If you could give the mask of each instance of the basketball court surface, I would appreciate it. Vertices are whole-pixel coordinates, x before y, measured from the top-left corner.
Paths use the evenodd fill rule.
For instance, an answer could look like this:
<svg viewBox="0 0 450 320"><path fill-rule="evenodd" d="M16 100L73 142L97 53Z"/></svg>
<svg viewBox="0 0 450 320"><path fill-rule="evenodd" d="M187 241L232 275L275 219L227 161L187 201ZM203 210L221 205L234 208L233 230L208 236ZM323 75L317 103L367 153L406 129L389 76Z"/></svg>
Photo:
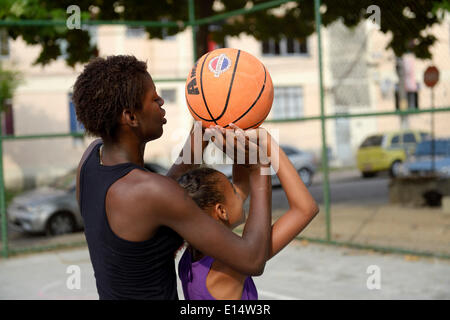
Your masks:
<svg viewBox="0 0 450 320"><path fill-rule="evenodd" d="M450 299L450 261L390 254L382 254L359 250L294 241L278 255L268 262L263 276L254 278L260 300L345 299ZM91 265L87 248L19 256L0 260L0 299L98 299ZM67 281L72 274L67 272L69 266L78 266L80 271L80 289L68 289ZM379 269L379 289L368 289L367 282L371 274L366 272L371 265ZM178 284L179 298L183 299L180 282Z"/></svg>

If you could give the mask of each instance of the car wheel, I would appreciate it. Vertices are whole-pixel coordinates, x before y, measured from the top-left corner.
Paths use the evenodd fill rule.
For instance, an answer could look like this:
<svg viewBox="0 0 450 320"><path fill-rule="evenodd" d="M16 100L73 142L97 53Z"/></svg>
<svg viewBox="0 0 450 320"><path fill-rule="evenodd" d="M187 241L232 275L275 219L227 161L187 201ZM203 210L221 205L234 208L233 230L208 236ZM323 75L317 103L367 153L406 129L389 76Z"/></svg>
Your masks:
<svg viewBox="0 0 450 320"><path fill-rule="evenodd" d="M402 162L399 160L397 160L393 162L390 168L389 173L390 177L393 178L398 177L400 173L401 167Z"/></svg>
<svg viewBox="0 0 450 320"><path fill-rule="evenodd" d="M309 169L305 168L301 168L298 172L304 184L309 187L312 183L312 179L313 175L311 171Z"/></svg>
<svg viewBox="0 0 450 320"><path fill-rule="evenodd" d="M436 207L440 207L442 204L442 194L436 191L429 191L422 195L424 196L427 206Z"/></svg>
<svg viewBox="0 0 450 320"><path fill-rule="evenodd" d="M365 171L367 172L362 172L362 177L365 178L369 178L374 177L376 176L376 172L371 172Z"/></svg>
<svg viewBox="0 0 450 320"><path fill-rule="evenodd" d="M47 227L47 234L50 235L59 235L64 234L71 233L75 231L75 222L73 217L70 213L66 212L61 212L53 215L48 222Z"/></svg>

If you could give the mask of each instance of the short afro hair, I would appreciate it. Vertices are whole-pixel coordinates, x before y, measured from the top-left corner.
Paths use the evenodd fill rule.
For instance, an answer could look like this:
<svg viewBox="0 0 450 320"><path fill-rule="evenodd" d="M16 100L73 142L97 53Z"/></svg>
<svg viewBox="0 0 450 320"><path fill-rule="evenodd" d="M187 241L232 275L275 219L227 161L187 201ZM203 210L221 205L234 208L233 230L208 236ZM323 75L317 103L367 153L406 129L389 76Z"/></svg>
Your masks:
<svg viewBox="0 0 450 320"><path fill-rule="evenodd" d="M75 107L77 119L83 124L88 135L114 139L116 138L118 120L124 109L133 111L142 109L142 104L147 88L147 81L151 78L147 71L147 66L146 62L137 60L136 57L127 55L118 55L105 58L95 58L86 65L83 71L78 77L74 85L73 100Z"/></svg>

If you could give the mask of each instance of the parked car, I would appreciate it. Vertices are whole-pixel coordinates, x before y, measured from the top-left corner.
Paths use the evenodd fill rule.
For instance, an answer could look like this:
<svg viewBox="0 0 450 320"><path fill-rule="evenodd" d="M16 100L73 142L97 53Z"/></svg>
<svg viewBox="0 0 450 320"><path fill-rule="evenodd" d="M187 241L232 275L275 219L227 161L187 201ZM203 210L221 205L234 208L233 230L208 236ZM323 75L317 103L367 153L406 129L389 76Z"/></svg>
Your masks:
<svg viewBox="0 0 450 320"><path fill-rule="evenodd" d="M433 166L433 142L434 144L434 174L444 177L450 178L450 139L437 139L433 140L427 140L420 143L417 147L413 156L401 166L401 176L427 176L432 174Z"/></svg>
<svg viewBox="0 0 450 320"><path fill-rule="evenodd" d="M408 155L413 154L418 143L429 138L429 134L427 132L411 130L399 131L379 134L368 136L362 143L358 149L357 154L357 166L363 177L371 177L382 171L388 171L391 177L399 175L401 162L404 162Z"/></svg>
<svg viewBox="0 0 450 320"><path fill-rule="evenodd" d="M59 177L52 183L48 186L35 189L21 194L15 197L7 209L8 221L22 231L33 233L40 233L44 232L50 235L57 235L74 232L83 228L83 223L76 198L76 168L65 175ZM168 170L160 165L153 163L145 163L145 166L149 171L165 175Z"/></svg>
<svg viewBox="0 0 450 320"><path fill-rule="evenodd" d="M311 152L304 151L292 146L286 145L281 145L281 147L286 154L297 170L302 180L306 186L310 186L312 184L313 178L317 168L317 163L315 155ZM217 164L212 166L226 175L230 180L232 177L232 164ZM272 168L272 186L280 186L281 184L274 170Z"/></svg>

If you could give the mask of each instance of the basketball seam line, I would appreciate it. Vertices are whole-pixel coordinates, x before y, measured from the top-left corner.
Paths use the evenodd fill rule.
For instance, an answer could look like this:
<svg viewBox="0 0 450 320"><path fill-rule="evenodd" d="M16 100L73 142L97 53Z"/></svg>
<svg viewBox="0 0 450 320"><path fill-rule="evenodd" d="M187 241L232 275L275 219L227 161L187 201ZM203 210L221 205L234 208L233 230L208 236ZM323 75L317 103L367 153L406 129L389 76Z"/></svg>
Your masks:
<svg viewBox="0 0 450 320"><path fill-rule="evenodd" d="M238 121L244 117L255 105L261 96L265 88L267 75L266 69L264 65L263 66L265 74L264 82L262 87L260 91L258 96L251 106L239 117L233 121L231 122L234 123ZM228 127L230 125L226 125L224 128Z"/></svg>
<svg viewBox="0 0 450 320"><path fill-rule="evenodd" d="M252 128L253 128L257 125L261 123L266 119L264 117L263 119L256 123L242 130L246 130Z"/></svg>
<svg viewBox="0 0 450 320"><path fill-rule="evenodd" d="M268 108L267 112L266 113L261 120L249 127L243 130L246 130L250 128L254 128L253 129L257 126L258 126L263 122L264 122L267 117L269 114L271 110L271 108Z"/></svg>
<svg viewBox="0 0 450 320"><path fill-rule="evenodd" d="M187 95L185 95L187 104L190 110L200 119L205 121L209 121L209 122L212 120L204 118L198 115L192 107L191 107L187 98Z"/></svg>
<svg viewBox="0 0 450 320"><path fill-rule="evenodd" d="M210 53L208 53L205 58L202 64L200 75L200 86L201 88L203 101L207 110L209 115L210 115L212 121L217 125L217 123L213 116L212 115L207 104L204 94L202 79L203 73L204 65Z"/></svg>
<svg viewBox="0 0 450 320"><path fill-rule="evenodd" d="M225 113L226 112L229 101L234 80L237 67L240 55L241 50L238 50L237 57L236 55L235 67L234 65L232 76L230 85L225 105L223 110L221 114L216 118L213 120L219 120Z"/></svg>

